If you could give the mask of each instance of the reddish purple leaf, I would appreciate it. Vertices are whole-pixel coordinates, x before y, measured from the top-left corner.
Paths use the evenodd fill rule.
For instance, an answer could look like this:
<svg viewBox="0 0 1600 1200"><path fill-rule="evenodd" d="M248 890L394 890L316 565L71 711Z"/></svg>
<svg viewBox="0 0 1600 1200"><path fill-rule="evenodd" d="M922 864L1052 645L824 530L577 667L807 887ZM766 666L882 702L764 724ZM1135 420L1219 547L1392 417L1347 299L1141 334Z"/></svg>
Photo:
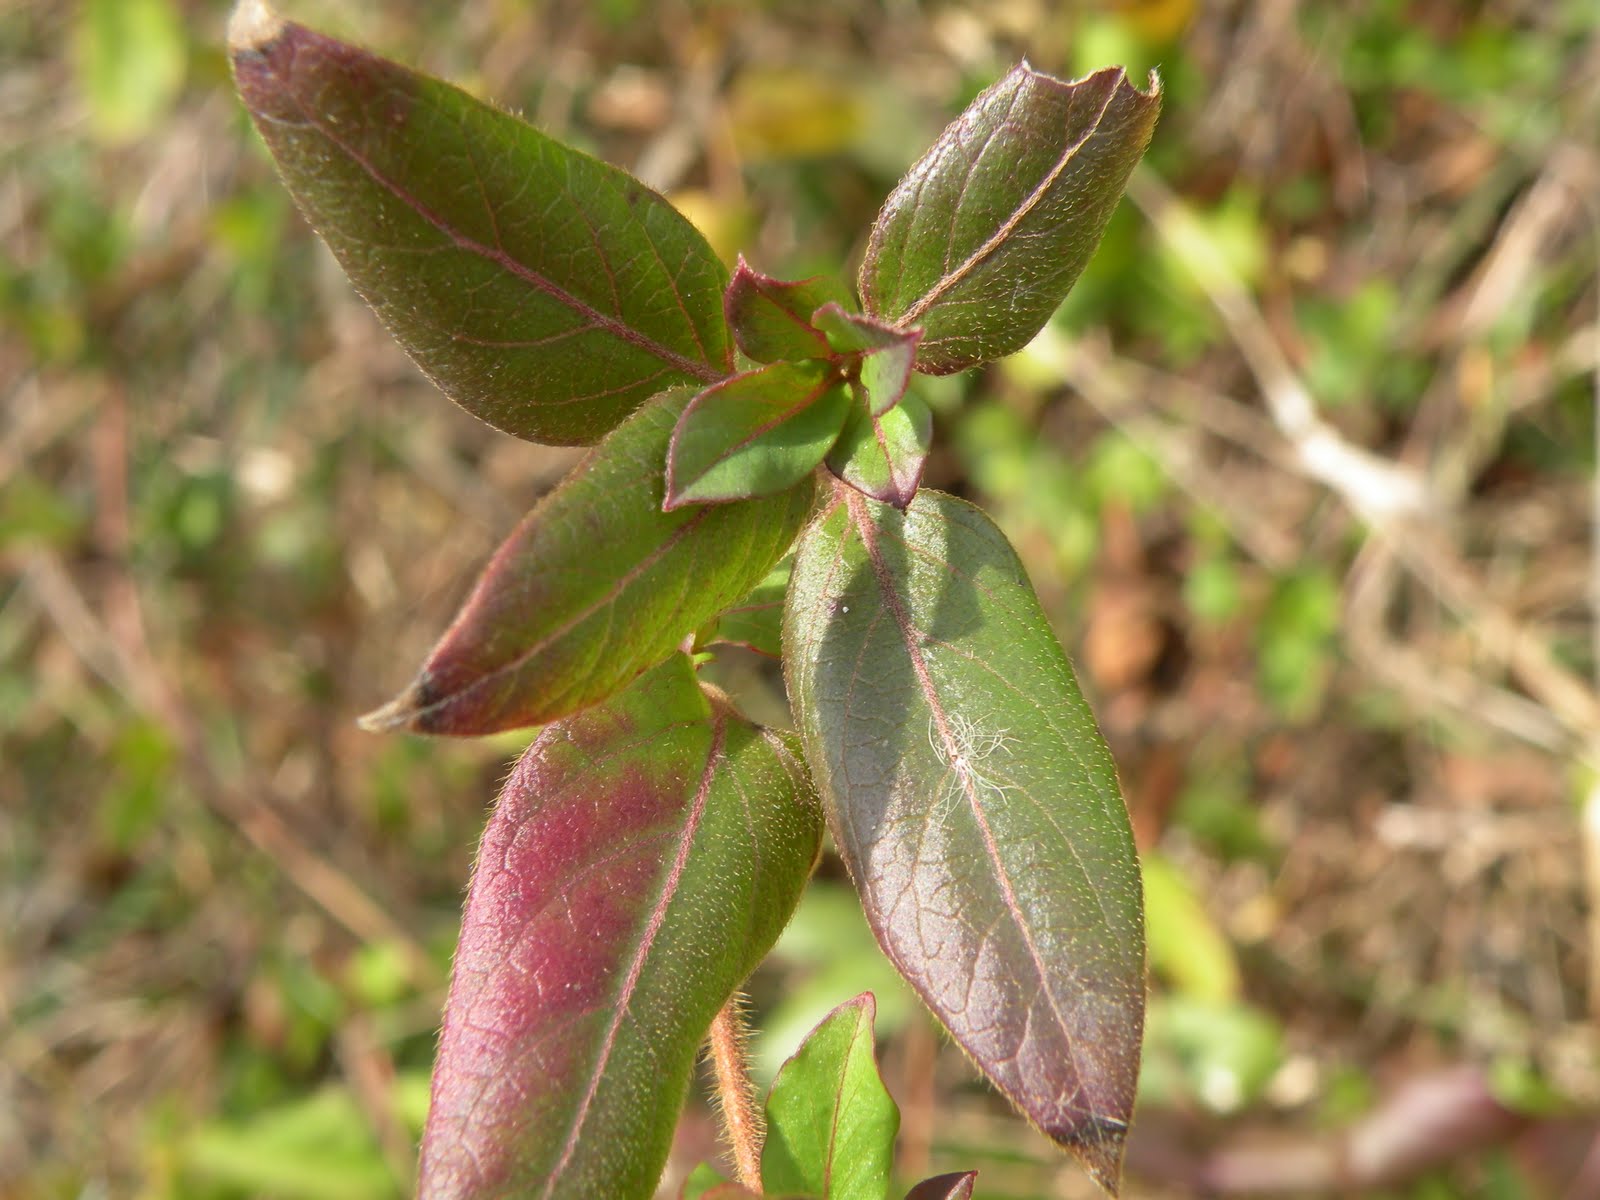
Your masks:
<svg viewBox="0 0 1600 1200"><path fill-rule="evenodd" d="M629 175L550 139L525 123L446 84L278 17L262 0L244 0L230 25L229 46L239 91L292 194L360 291L416 362L455 402L496 427L538 441L583 445L597 439L651 396L675 384L712 382L732 372L731 349L719 299L729 276L703 237L660 196Z"/></svg>
<svg viewBox="0 0 1600 1200"><path fill-rule="evenodd" d="M436 1067L418 1184L421 1200L647 1199L657 1184L700 1043L716 1011L768 950L791 912L819 851L820 821L804 768L787 741L753 727L701 693L687 659L677 654L609 702L546 728L517 764L485 831L467 904Z"/></svg>
<svg viewBox="0 0 1600 1200"><path fill-rule="evenodd" d="M363 722L370 728L402 727L425 733L478 734L553 720L606 697L672 652L689 635L752 589L784 554L809 511L814 486L808 476L784 494L738 503L663 511L663 474L672 432L691 395L682 389L646 406L606 438L581 467L535 509L497 551L465 605L408 690Z"/></svg>
<svg viewBox="0 0 1600 1200"><path fill-rule="evenodd" d="M945 1174L929 1178L917 1184L907 1194L904 1200L971 1200L977 1175L976 1171Z"/></svg>

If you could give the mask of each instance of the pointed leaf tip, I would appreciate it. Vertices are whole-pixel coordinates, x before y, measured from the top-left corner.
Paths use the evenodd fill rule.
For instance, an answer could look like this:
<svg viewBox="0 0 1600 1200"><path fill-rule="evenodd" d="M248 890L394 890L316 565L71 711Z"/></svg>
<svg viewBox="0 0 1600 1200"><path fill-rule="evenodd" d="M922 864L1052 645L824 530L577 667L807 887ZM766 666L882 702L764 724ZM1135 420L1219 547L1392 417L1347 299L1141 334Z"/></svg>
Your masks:
<svg viewBox="0 0 1600 1200"><path fill-rule="evenodd" d="M269 45L283 33L284 19L264 0L239 0L230 15L226 31L227 43L230 50L243 53L257 51Z"/></svg>

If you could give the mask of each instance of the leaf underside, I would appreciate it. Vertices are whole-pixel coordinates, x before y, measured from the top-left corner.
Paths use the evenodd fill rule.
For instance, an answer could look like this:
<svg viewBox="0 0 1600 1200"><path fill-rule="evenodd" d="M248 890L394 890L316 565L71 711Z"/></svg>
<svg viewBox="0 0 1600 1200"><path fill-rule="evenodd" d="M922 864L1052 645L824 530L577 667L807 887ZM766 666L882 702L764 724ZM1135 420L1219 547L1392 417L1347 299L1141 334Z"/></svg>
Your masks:
<svg viewBox="0 0 1600 1200"><path fill-rule="evenodd" d="M918 371L947 374L1019 350L1036 334L1068 292L1095 249L1133 169L1148 144L1160 108L1160 90L1138 91L1120 68L1107 68L1071 84L1037 72L1023 63L981 94L898 183L875 220L858 280L865 311L900 326L920 325L924 333L915 357Z"/></svg>
<svg viewBox="0 0 1600 1200"><path fill-rule="evenodd" d="M882 948L987 1076L1046 1134L1072 1151L1103 1186L1115 1190L1135 1090L1144 1011L1144 936L1137 860L1113 762L1017 558L997 528L973 505L923 489L904 513L840 487L833 504L800 538L785 615L784 656L791 701L836 840Z"/></svg>
<svg viewBox="0 0 1600 1200"><path fill-rule="evenodd" d="M370 728L402 727L425 733L478 734L551 721L604 698L673 651L683 639L754 587L787 550L810 509L814 488L809 476L781 495L729 504L663 511L663 469L672 432L693 393L681 388L647 405L611 434L582 465L531 513L496 552L468 600L409 688L392 703L365 719Z"/></svg>
<svg viewBox="0 0 1600 1200"><path fill-rule="evenodd" d="M798 899L819 848L820 818L801 763L787 743L748 724L701 693L687 659L679 654L615 698L544 730L516 766L485 831L466 908L436 1067L418 1183L422 1200L648 1198L656 1187L701 1040L719 1007L769 949Z"/></svg>
<svg viewBox="0 0 1600 1200"><path fill-rule="evenodd" d="M663 198L626 173L563 145L458 89L293 23L276 21L254 39L230 46L237 86L291 193L361 293L424 372L461 406L498 428L535 441L586 445L605 433L651 396L678 383L712 383L732 372L731 347L720 303L728 273L702 236Z"/></svg>

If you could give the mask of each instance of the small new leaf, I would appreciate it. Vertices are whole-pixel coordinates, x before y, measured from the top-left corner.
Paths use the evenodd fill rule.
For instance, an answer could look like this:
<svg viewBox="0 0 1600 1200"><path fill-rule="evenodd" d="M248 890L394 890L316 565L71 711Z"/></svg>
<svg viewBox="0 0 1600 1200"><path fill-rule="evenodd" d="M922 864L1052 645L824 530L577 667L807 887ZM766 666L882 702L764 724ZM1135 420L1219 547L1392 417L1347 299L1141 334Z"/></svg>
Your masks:
<svg viewBox="0 0 1600 1200"><path fill-rule="evenodd" d="M910 504L919 487L931 443L933 417L925 402L908 392L895 407L874 417L863 403L853 406L850 420L826 460L830 470L839 478L872 499L903 509Z"/></svg>
<svg viewBox="0 0 1600 1200"><path fill-rule="evenodd" d="M872 993L864 993L836 1009L818 1025L775 1077L766 1105L767 1131L761 1166L763 1190L770 1192L792 1191L825 1200L884 1200L893 1166L893 1145L899 1122L898 1110L883 1084L874 1059L873 1030L875 1007Z"/></svg>
<svg viewBox="0 0 1600 1200"><path fill-rule="evenodd" d="M831 348L836 353L860 356L855 380L856 389L866 407L875 416L890 410L899 402L909 381L918 344L922 336L920 328L901 329L871 317L850 313L835 302L821 307L813 314L813 321L826 337Z"/></svg>
<svg viewBox="0 0 1600 1200"><path fill-rule="evenodd" d="M838 437L850 412L850 396L832 363L815 359L801 362L780 362L737 376L700 393L685 410L673 434L667 461L665 506L670 511L687 505L771 495L795 486L821 463Z"/></svg>
<svg viewBox="0 0 1600 1200"><path fill-rule="evenodd" d="M915 1186L907 1194L904 1200L972 1200L977 1171L944 1174L924 1180Z"/></svg>
<svg viewBox="0 0 1600 1200"><path fill-rule="evenodd" d="M663 198L626 173L570 148L460 90L276 16L262 0L246 0L230 24L230 52L238 90L293 196L367 301L426 374L455 402L496 427L532 440L564 444L593 443L651 396L676 384L713 382L732 373L731 347L719 300L729 275L703 237Z"/></svg>
<svg viewBox="0 0 1600 1200"><path fill-rule="evenodd" d="M1069 291L1101 238L1132 171L1148 145L1161 104L1155 76L1147 93L1134 88L1121 68L1109 68L1072 83L1044 75L1023 63L978 96L892 191L873 226L858 282L865 311L897 325L925 329L915 360L918 371L943 375L1016 351L1032 339Z"/></svg>
<svg viewBox="0 0 1600 1200"><path fill-rule="evenodd" d="M829 344L821 331L812 324L811 313L827 303L848 303L848 295L842 284L824 275L797 282L780 281L752 269L741 256L723 298L725 316L739 350L752 360L762 363L823 357L829 354Z"/></svg>

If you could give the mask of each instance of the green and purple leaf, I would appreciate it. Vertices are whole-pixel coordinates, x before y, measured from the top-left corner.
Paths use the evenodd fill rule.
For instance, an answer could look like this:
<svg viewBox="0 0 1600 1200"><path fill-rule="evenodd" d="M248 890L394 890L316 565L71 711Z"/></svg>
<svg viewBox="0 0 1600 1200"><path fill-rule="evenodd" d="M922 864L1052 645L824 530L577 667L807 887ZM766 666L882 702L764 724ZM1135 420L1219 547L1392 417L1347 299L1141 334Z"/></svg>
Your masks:
<svg viewBox="0 0 1600 1200"><path fill-rule="evenodd" d="M777 363L739 375L699 393L683 413L673 434L666 462L666 507L671 510L685 506L771 495L794 487L820 465L839 435L850 412L850 396L835 365L823 360Z"/></svg>
<svg viewBox="0 0 1600 1200"><path fill-rule="evenodd" d="M894 1141L899 1125L899 1112L883 1084L874 1056L873 1027L876 1006L870 992L839 1006L817 1026L775 1076L766 1104L767 1134L762 1153L761 1173L764 1192L798 1192L825 1200L885 1200L892 1171Z"/></svg>
<svg viewBox="0 0 1600 1200"><path fill-rule="evenodd" d="M931 444L932 415L926 404L913 394L907 393L896 406L879 416L873 416L863 404L854 405L850 419L826 460L828 467L840 479L867 496L902 509L909 505L919 486Z"/></svg>
<svg viewBox="0 0 1600 1200"><path fill-rule="evenodd" d="M723 297L725 318L740 352L760 363L823 357L830 355L829 343L821 331L812 324L811 313L828 303L848 303L849 297L843 285L830 277L820 276L793 282L777 280L752 269L741 256Z"/></svg>
<svg viewBox="0 0 1600 1200"><path fill-rule="evenodd" d="M798 900L820 847L820 819L803 764L786 740L749 725L701 691L686 657L677 654L612 700L545 729L516 765L485 831L467 903L435 1070L418 1183L421 1200L649 1198L656 1188L700 1044L715 1013L769 949Z"/></svg>
<svg viewBox="0 0 1600 1200"><path fill-rule="evenodd" d="M1160 107L1159 84L1153 75L1148 93L1133 87L1122 68L1109 68L1070 83L1045 75L1022 63L978 96L904 177L885 202L872 230L858 281L865 311L897 325L924 328L916 363L918 370L943 375L1019 350L1031 340L1067 294L1099 242L1132 171L1148 145Z"/></svg>
<svg viewBox="0 0 1600 1200"><path fill-rule="evenodd" d="M995 1085L1045 1133L1074 1153L1103 1187L1115 1191L1136 1086L1144 1011L1144 931L1138 863L1113 761L1014 551L986 515L963 501L923 489L904 513L840 486L831 505L800 537L786 610L783 646L790 699L836 841L885 953Z"/></svg>
<svg viewBox="0 0 1600 1200"><path fill-rule="evenodd" d="M864 403L873 415L881 415L894 407L905 393L922 333L920 328L901 329L871 317L847 312L836 302L818 308L812 319L825 335L832 351L842 354L860 354L860 364L855 381Z"/></svg>
<svg viewBox="0 0 1600 1200"><path fill-rule="evenodd" d="M597 440L651 396L677 384L714 382L732 373L731 347L720 301L729 274L699 232L665 200L626 173L554 141L520 120L445 84L280 18L260 0L243 0L229 26L230 49L237 86L291 193L366 300L425 373L462 407L501 429L537 441L583 445Z"/></svg>
<svg viewBox="0 0 1600 1200"><path fill-rule="evenodd" d="M915 1186L907 1194L904 1200L972 1200L977 1171L944 1174L924 1180Z"/></svg>
<svg viewBox="0 0 1600 1200"><path fill-rule="evenodd" d="M691 399L687 388L654 400L607 437L578 469L537 507L497 551L458 616L404 694L363 720L370 729L401 727L424 733L479 734L551 721L611 695L640 673L664 659L688 636L746 593L783 557L810 510L814 488L808 477L783 494L742 503L663 511L662 470L674 426Z"/></svg>

